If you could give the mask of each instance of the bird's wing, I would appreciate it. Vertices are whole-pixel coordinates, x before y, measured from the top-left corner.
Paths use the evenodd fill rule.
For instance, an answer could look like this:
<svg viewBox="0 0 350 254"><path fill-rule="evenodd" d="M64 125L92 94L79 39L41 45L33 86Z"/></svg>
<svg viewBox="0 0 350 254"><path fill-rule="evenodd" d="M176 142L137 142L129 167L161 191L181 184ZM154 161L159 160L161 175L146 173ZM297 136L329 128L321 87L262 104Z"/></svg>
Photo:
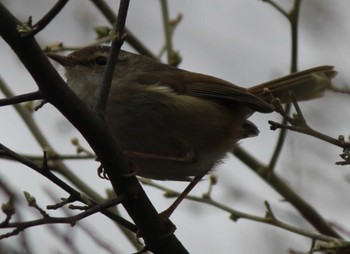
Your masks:
<svg viewBox="0 0 350 254"><path fill-rule="evenodd" d="M235 85L221 79L202 74L190 72L166 66L162 69L148 72L139 75L137 81L146 85L153 84L158 84L161 86L166 86L171 88L175 93L188 95L190 96L199 97L216 100L216 99L230 103L231 102L238 102L256 111L265 113L270 112L273 110L272 106L257 96L251 93L246 89Z"/></svg>

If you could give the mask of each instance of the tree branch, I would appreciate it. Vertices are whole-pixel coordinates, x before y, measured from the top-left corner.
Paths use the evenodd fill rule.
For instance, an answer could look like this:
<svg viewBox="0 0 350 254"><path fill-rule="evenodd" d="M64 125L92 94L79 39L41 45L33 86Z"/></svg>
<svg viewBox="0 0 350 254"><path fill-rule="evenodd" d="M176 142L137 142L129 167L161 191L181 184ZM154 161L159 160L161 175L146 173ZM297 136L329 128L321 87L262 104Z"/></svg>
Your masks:
<svg viewBox="0 0 350 254"><path fill-rule="evenodd" d="M63 8L69 0L59 0L46 15L33 26L32 26L31 22L31 18L29 18L27 25L29 25L29 31L24 33L23 36L26 37L34 36L46 27L56 16Z"/></svg>
<svg viewBox="0 0 350 254"><path fill-rule="evenodd" d="M128 9L129 4L129 0L123 0L120 2L120 6L117 19L114 30L115 34L115 38L112 40L112 44L110 48L106 66L103 77L102 82L100 86L99 96L96 107L96 111L100 113L105 112L106 107L110 90L113 80L113 75L115 67L121 47L124 41L124 30Z"/></svg>
<svg viewBox="0 0 350 254"><path fill-rule="evenodd" d="M101 161L116 193L127 197L126 201L121 202L139 229L149 249L157 253L188 253L185 249L173 234L169 232L169 222L164 220L160 217L143 190L135 177L123 177L123 173L127 171L127 164L108 129L106 123L91 109L83 102L69 89L45 56L36 42L33 38L24 38L20 36L16 29L17 25L21 23L14 18L12 14L0 3L0 34L11 47L28 70L47 99L51 103L82 133Z"/></svg>
<svg viewBox="0 0 350 254"><path fill-rule="evenodd" d="M129 29L125 28L125 33L128 34L126 41L135 49L141 54L152 58L156 58L154 54L147 48L145 46L140 40L136 38L136 37ZM104 0L91 0L95 5L102 13L110 23L110 24L114 25L116 23L117 19L116 15L115 14Z"/></svg>
<svg viewBox="0 0 350 254"><path fill-rule="evenodd" d="M45 99L40 91L36 91L38 92L33 92L16 96L2 99L0 99L0 107L3 106L11 105L26 102L41 99ZM2 83L1 77L0 79L0 83Z"/></svg>
<svg viewBox="0 0 350 254"><path fill-rule="evenodd" d="M264 180L285 199L292 204L307 221L312 225L321 233L329 236L334 237L341 239L341 237L322 217L314 208L305 201L296 193L279 177L275 173L270 171L267 167L259 162L243 149L236 145L232 152L234 154L244 163Z"/></svg>

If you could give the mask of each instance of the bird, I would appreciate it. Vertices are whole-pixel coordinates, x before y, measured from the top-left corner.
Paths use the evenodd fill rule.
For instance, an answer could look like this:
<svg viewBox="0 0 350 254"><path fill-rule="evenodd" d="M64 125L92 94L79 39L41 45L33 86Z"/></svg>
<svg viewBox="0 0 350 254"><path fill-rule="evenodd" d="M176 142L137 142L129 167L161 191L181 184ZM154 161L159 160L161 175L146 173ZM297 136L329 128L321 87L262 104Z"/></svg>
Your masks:
<svg viewBox="0 0 350 254"><path fill-rule="evenodd" d="M266 113L274 112L274 108L271 104L271 94L283 103L290 102L290 92L294 93L297 100L307 100L321 97L326 89L331 85L331 79L337 74L333 66L321 66L294 73L250 88L241 87L217 77L185 70L162 63L155 59L125 51L120 49L114 72L105 112L105 119L114 138L126 157L135 167L139 176L159 180L187 181L198 182L222 162L226 155L239 140L258 135L258 127L247 119L255 112ZM64 67L68 85L89 107L96 108L100 87L110 50L109 46L98 45L82 48L66 56L47 52L49 57Z"/></svg>

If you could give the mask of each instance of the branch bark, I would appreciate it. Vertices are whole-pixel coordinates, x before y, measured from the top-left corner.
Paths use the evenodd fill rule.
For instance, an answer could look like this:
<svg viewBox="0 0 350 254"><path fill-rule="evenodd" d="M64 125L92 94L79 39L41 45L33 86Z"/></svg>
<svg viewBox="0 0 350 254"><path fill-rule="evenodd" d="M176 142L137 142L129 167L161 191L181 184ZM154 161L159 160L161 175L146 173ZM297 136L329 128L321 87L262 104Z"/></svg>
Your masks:
<svg viewBox="0 0 350 254"><path fill-rule="evenodd" d="M67 87L65 83L50 63L33 37L22 38L17 31L17 27L20 23L5 7L4 5L0 3L0 35L10 46L35 80L40 90L49 102L55 106L83 135L93 149L103 165L111 181L113 187L117 195L124 195L128 198L122 203L137 226L149 249L155 253L188 253L173 233L169 232L169 221L165 221L160 217L137 180L135 176L127 177L123 177L123 172L127 171L127 164L112 137L106 124L100 116L82 101Z"/></svg>

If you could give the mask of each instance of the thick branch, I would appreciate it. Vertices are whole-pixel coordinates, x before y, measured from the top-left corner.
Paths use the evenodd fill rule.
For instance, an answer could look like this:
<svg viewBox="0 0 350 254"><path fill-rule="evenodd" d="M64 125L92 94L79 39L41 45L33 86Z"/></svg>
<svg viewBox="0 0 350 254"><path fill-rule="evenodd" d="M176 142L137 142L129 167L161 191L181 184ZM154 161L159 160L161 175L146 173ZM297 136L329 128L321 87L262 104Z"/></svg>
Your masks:
<svg viewBox="0 0 350 254"><path fill-rule="evenodd" d="M124 195L129 198L122 203L125 208L138 227L148 247L156 253L187 253L187 252L173 234L168 234L167 222L161 219L157 212L149 200L135 177L123 177L123 172L127 171L127 164L108 130L106 123L90 108L83 102L69 89L45 56L36 42L33 38L22 38L15 28L21 23L14 18L12 14L0 3L0 34L11 47L28 70L47 99L51 103L82 133L101 161L110 179L114 189L117 195Z"/></svg>

